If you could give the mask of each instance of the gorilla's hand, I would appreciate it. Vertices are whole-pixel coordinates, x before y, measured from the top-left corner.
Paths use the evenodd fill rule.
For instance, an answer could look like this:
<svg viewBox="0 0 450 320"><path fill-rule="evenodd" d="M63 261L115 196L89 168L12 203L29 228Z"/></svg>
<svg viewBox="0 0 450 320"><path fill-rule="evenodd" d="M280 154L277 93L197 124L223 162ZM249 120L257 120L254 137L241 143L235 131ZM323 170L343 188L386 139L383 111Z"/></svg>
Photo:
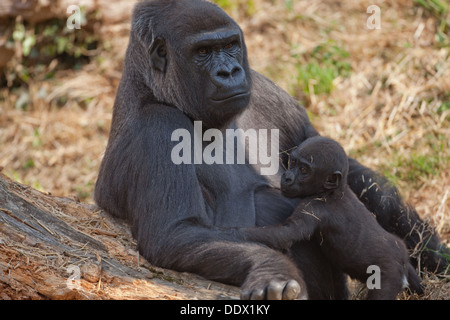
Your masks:
<svg viewBox="0 0 450 320"><path fill-rule="evenodd" d="M262 300L262 299L273 300L281 300L308 299L306 285L302 278L300 272L292 262L287 257L276 251L272 250L271 254L266 256L262 259L258 259L258 263L253 266L241 287L241 299Z"/></svg>
<svg viewBox="0 0 450 320"><path fill-rule="evenodd" d="M300 299L302 300L307 299L306 289L304 286L303 289L296 280L292 279L287 281L279 280L272 280L268 282L261 282L255 286L251 288L244 288L247 286L242 286L240 297L243 300L291 300Z"/></svg>

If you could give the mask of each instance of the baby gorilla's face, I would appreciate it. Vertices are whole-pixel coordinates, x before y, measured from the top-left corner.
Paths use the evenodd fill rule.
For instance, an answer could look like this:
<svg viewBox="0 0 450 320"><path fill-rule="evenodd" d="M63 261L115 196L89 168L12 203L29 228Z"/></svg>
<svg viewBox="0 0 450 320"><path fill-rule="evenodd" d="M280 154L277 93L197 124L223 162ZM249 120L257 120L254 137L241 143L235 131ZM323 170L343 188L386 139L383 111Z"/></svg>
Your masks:
<svg viewBox="0 0 450 320"><path fill-rule="evenodd" d="M318 137L309 138L290 154L288 170L283 173L281 180L281 190L284 196L292 198L299 197L305 197L315 195L320 195L338 188L342 185L341 182L345 177L348 166L347 158L345 153L338 143L328 138Z"/></svg>
<svg viewBox="0 0 450 320"><path fill-rule="evenodd" d="M290 155L289 166L288 170L283 173L281 180L281 190L284 196L291 198L300 197L307 197L319 193L324 190L322 188L323 180L320 174L320 170L318 171L311 164L310 160L307 159L308 156L302 153L301 150L296 150Z"/></svg>

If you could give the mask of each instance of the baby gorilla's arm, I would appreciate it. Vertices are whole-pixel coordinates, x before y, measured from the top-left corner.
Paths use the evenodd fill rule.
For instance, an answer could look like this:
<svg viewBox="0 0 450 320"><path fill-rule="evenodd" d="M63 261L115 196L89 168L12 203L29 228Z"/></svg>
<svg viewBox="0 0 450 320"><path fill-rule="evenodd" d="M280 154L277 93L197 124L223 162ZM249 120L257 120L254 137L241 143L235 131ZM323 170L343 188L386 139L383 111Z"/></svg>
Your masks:
<svg viewBox="0 0 450 320"><path fill-rule="evenodd" d="M272 248L281 250L289 248L298 238L298 233L291 226L287 225L277 225L275 226L257 227L241 228L240 231L244 240L254 242L261 243L266 245Z"/></svg>
<svg viewBox="0 0 450 320"><path fill-rule="evenodd" d="M306 210L304 206L299 206L291 216L281 225L259 227L239 228L239 232L244 240L261 243L276 249L286 249L292 246L295 241L309 240L311 236L312 236L320 221L320 219L312 213Z"/></svg>

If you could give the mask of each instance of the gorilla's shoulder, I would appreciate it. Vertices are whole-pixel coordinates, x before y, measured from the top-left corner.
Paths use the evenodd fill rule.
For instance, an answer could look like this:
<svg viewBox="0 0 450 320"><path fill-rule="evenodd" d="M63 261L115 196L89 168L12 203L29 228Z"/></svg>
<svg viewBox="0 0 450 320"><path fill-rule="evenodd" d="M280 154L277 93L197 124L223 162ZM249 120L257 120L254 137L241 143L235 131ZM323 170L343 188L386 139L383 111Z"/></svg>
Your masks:
<svg viewBox="0 0 450 320"><path fill-rule="evenodd" d="M293 106L294 109L304 109L299 104L297 100L271 80L265 76L255 70L251 70L252 84L252 91L251 104L271 108L274 106L279 106L279 107L283 105L288 106L288 105Z"/></svg>
<svg viewBox="0 0 450 320"><path fill-rule="evenodd" d="M142 106L137 110L136 115L136 119L142 125L149 126L153 126L157 125L167 129L172 130L179 128L187 128L192 127L192 122L190 118L178 108L168 105L160 103L149 103Z"/></svg>

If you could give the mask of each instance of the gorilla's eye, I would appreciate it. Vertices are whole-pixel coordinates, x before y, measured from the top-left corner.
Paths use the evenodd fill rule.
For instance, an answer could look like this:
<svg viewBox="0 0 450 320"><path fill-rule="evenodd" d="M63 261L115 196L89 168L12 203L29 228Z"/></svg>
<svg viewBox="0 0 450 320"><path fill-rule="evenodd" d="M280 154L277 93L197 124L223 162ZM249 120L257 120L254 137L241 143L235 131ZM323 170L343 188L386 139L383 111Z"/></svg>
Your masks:
<svg viewBox="0 0 450 320"><path fill-rule="evenodd" d="M197 50L197 51L199 55L207 55L208 53L208 49L206 47L202 47Z"/></svg>
<svg viewBox="0 0 450 320"><path fill-rule="evenodd" d="M302 174L306 174L307 173L307 169L305 167L301 167L300 170L300 171Z"/></svg>
<svg viewBox="0 0 450 320"><path fill-rule="evenodd" d="M290 162L290 166L291 168L296 166L297 162L296 164L296 160L291 160Z"/></svg>
<svg viewBox="0 0 450 320"><path fill-rule="evenodd" d="M232 42L227 44L224 48L225 49L230 49L234 47L236 43L235 41Z"/></svg>

